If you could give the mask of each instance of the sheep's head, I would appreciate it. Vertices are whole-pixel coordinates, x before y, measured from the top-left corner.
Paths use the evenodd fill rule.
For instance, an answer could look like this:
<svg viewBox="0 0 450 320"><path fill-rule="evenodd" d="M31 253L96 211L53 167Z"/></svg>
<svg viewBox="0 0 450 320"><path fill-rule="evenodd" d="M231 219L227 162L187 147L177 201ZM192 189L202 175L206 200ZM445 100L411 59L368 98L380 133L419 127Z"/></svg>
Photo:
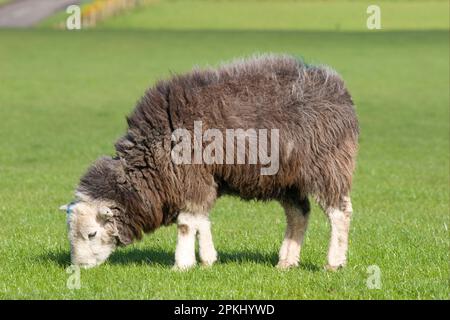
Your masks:
<svg viewBox="0 0 450 320"><path fill-rule="evenodd" d="M119 242L119 239L113 211L117 209L111 206L107 206L102 203L91 201L78 201L70 204L61 206L60 209L67 213L67 221L69 232L69 239L71 247L71 258L72 264L87 268L96 266L104 262L116 248Z"/></svg>

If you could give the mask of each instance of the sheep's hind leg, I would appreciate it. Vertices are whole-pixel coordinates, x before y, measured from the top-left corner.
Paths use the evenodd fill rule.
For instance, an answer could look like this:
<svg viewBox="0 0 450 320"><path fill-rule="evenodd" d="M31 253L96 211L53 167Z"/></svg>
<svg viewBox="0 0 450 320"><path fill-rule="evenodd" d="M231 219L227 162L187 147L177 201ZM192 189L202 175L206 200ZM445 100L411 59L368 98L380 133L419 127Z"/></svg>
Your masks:
<svg viewBox="0 0 450 320"><path fill-rule="evenodd" d="M281 269L289 269L287 268L298 266L302 242L307 228L308 221L310 210L310 205L307 198L299 203L294 203L289 201L281 203L285 211L287 226L284 239L279 254L279 261L277 267Z"/></svg>
<svg viewBox="0 0 450 320"><path fill-rule="evenodd" d="M328 254L328 262L326 269L334 271L341 267L345 266L347 260L348 240L349 231L352 212L352 205L349 197L343 197L338 208L328 207L325 211L329 219L331 226L331 236Z"/></svg>

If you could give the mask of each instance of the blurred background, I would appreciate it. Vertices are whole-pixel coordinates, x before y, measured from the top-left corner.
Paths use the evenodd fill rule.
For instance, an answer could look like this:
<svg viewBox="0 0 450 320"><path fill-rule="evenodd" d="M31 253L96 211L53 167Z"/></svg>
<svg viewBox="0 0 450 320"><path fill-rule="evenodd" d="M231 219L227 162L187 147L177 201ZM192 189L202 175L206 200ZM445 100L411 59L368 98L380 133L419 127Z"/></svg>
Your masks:
<svg viewBox="0 0 450 320"><path fill-rule="evenodd" d="M73 298L363 298L448 298L449 106L449 1L394 0L390 1L339 0L335 1L139 0L106 0L84 1L48 0L0 0L0 256L2 260L0 275L0 297ZM114 154L113 144L126 130L125 118L145 90L159 79L190 70L194 66L216 65L234 58L265 52L286 53L301 57L308 63L329 64L341 74L354 98L361 127L360 149L353 193L355 215L352 226L350 267L335 276L323 273L328 232L326 221L321 213L313 214L300 269L284 274L276 273L272 268L284 226L281 208L276 204L245 203L233 198L222 198L212 213L217 246L223 262L208 273L193 273L195 278L169 273L175 239L173 229L163 229L112 257L111 264L83 275L87 287L75 292L65 290L65 268L69 261L64 217L56 208L70 200L80 175L100 154ZM367 290L365 283L367 265L377 264L383 272L383 290ZM369 29L367 22L373 13L367 8L374 4L379 7L381 29ZM72 4L79 5L80 29L68 30L76 20L77 8L65 11ZM239 225L230 226L229 221L239 221Z"/></svg>
<svg viewBox="0 0 450 320"><path fill-rule="evenodd" d="M275 1L263 0L103 0L0 0L2 7L0 15L0 26L21 27L39 26L65 29L67 14L63 13L70 4L80 5L81 10L82 28L100 27L111 29L173 29L254 30L324 30L347 31L366 30L367 8L371 5L377 5L383 8L383 30L404 30L445 29L448 24L448 13L446 9L446 1L423 1L405 0L379 1L349 0L323 0L319 1L291 0L281 0Z"/></svg>

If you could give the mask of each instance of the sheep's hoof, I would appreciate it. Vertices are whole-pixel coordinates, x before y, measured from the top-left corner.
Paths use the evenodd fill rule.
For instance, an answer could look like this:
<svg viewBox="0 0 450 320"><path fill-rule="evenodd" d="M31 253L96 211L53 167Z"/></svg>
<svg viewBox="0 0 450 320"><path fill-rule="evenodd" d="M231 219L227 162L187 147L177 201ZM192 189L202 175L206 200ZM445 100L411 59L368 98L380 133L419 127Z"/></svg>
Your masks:
<svg viewBox="0 0 450 320"><path fill-rule="evenodd" d="M196 265L194 264L186 264L182 265L178 264L175 264L172 268L172 270L177 271L187 271L191 269Z"/></svg>
<svg viewBox="0 0 450 320"><path fill-rule="evenodd" d="M202 261L201 264L201 266L205 268L209 268L212 267L215 262L216 261Z"/></svg>
<svg viewBox="0 0 450 320"><path fill-rule="evenodd" d="M211 267L217 260L217 258L209 260L205 260L201 262L202 267Z"/></svg>
<svg viewBox="0 0 450 320"><path fill-rule="evenodd" d="M277 268L281 270L287 270L298 266L298 262L296 263L290 262L286 260L280 260L277 265Z"/></svg>
<svg viewBox="0 0 450 320"><path fill-rule="evenodd" d="M325 266L325 270L328 271L330 271L335 272L344 267L344 265L342 265L332 266L328 264Z"/></svg>
<svg viewBox="0 0 450 320"><path fill-rule="evenodd" d="M201 265L204 267L210 267L217 261L218 257L217 252L215 251L210 251L212 252L201 253L200 255Z"/></svg>

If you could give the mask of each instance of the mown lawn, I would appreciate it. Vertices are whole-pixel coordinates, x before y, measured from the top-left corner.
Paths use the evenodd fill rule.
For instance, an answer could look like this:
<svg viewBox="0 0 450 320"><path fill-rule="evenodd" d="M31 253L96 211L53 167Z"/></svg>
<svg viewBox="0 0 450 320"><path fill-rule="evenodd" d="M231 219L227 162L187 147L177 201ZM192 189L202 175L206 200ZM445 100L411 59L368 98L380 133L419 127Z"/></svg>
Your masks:
<svg viewBox="0 0 450 320"><path fill-rule="evenodd" d="M374 2L370 0L309 1L299 0L263 1L253 0L235 1L171 0L173 1L157 1L144 8L140 8L101 23L99 27L103 28L152 29L206 29L221 30L225 29L268 30L340 30L345 31L366 30L367 9L369 5L376 4L381 8L382 28L386 30L425 29L441 29L443 25L448 25L448 2L440 0L423 1L405 0L398 1L384 0Z"/></svg>
<svg viewBox="0 0 450 320"><path fill-rule="evenodd" d="M448 28L449 24L449 1L441 0L422 1L418 0L383 0L374 2L370 0L286 0L268 1L250 0L238 1L226 0L222 1L186 0L158 0L126 12L99 23L97 27L103 29L154 30L259 30L338 31L367 31L366 21L368 16L367 11L368 6L375 4L379 6L381 11L382 30L436 30ZM44 28L61 25L67 15L63 12L40 23L40 27ZM89 3L91 0L83 0L82 3Z"/></svg>
<svg viewBox="0 0 450 320"><path fill-rule="evenodd" d="M22 31L0 30L0 217L0 298L78 298L163 299L167 298L268 299L354 298L383 299L400 298L447 299L449 294L448 234L449 216L449 140L448 31L344 32L261 31L160 31L94 30L86 32L69 32L40 29ZM286 52L302 56L309 62L330 64L342 74L353 94L361 124L360 152L353 194L354 215L348 268L335 273L324 271L328 241L328 225L323 213L314 206L299 268L284 273L274 268L284 229L284 217L280 206L275 203L242 202L234 198L220 198L212 213L213 231L221 261L210 269L197 268L182 274L171 270L176 240L175 227L160 229L140 242L116 252L104 266L81 272L81 290L70 290L66 287L69 250L66 234L65 215L57 210L60 205L69 201L78 179L90 163L102 154L112 154L114 142L126 129L124 116L132 110L137 99L155 80L176 72L188 71L193 65L215 64L234 57L267 51ZM381 271L382 289L367 289L367 267L377 265Z"/></svg>

